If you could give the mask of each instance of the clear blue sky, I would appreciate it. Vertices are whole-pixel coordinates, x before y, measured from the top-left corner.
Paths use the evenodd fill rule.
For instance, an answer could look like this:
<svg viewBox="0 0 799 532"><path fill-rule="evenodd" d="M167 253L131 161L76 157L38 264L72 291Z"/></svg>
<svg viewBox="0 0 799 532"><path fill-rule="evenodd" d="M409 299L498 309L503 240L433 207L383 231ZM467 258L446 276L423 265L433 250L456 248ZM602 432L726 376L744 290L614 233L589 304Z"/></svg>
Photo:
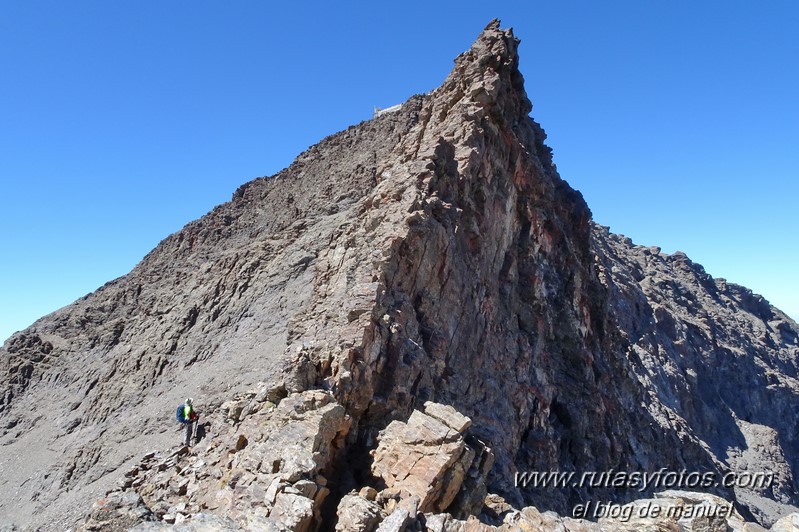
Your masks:
<svg viewBox="0 0 799 532"><path fill-rule="evenodd" d="M704 1L424 2L409 0L392 7L377 2L149 1L41 1L0 3L0 311L0 340L129 270L164 237L228 199L239 184L286 167L300 151L329 134L370 117L373 107L391 105L440 85L456 57L494 16L521 37L521 65L536 119L545 127L561 175L585 195L596 220L642 244L683 251L714 275L748 286L799 319L797 199L799 195L799 7L797 0L749 1Z"/></svg>

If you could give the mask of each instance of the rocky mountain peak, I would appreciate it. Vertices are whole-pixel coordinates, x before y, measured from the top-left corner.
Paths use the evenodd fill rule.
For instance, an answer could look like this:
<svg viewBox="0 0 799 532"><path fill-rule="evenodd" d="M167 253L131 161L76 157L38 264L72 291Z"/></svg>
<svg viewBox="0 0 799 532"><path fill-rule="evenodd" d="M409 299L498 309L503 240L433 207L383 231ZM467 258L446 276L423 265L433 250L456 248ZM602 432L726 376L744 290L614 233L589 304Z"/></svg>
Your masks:
<svg viewBox="0 0 799 532"><path fill-rule="evenodd" d="M527 117L532 107L525 93L523 78L519 70L518 46L520 41L513 34L512 29L502 30L498 20L493 20L483 31L468 51L464 52L455 59L455 67L437 92L463 95L490 112L495 112L514 121Z"/></svg>
<svg viewBox="0 0 799 532"><path fill-rule="evenodd" d="M391 111L320 141L278 174L246 183L224 204L161 242L133 271L16 334L0 349L0 440L4 457L0 488L0 516L30 527L159 530L179 522L216 529L401 529L406 525L459 531L480 519L485 526L578 526L530 507L569 514L587 501L621 504L656 495L673 507L734 503L738 511L713 521L719 530L747 518L770 524L798 503L799 444L794 413L799 406L797 324L750 292L712 277L682 254L667 256L595 225L582 196L558 176L542 129L528 116L531 107L518 66L518 39L493 20L456 64L442 86ZM527 472L609 472L700 471L718 479L767 469L775 474L768 485L710 485L711 494L658 493L657 486L595 482L542 488L518 482ZM201 415L202 438L191 450L181 446L173 411L186 396L192 396Z"/></svg>

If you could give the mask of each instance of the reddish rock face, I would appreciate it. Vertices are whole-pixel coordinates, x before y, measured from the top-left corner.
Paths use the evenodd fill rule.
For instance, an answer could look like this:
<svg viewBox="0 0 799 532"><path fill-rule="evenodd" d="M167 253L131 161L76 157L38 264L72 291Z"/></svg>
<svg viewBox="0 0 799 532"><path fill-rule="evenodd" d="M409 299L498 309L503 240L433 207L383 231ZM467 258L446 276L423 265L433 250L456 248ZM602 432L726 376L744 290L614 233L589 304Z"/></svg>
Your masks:
<svg viewBox="0 0 799 532"><path fill-rule="evenodd" d="M166 239L131 272L14 336L0 350L0 440L5 460L0 478L0 515L29 526L72 527L143 453L179 442L170 422L175 406L190 394L202 418L237 427L261 418L266 402L289 410L242 435L218 432L240 458L235 482L227 462L202 471L216 483L224 479L232 492L201 498L209 511L237 507L237 486L303 530L341 509L356 523L409 522L418 510L480 512L480 502L467 494L489 491L504 497L497 507L529 505L566 512L589 499L624 502L643 496L635 486L571 485L557 489L531 489L515 485L516 473L530 471L708 471L714 474L771 467L777 479L769 488L717 488L768 523L799 501L793 471L799 470L795 415L799 408L797 324L744 288L713 279L681 253L668 257L594 226L583 198L559 177L542 129L528 116L531 108L518 67L518 40L496 22L488 26L438 89L312 146L282 173L243 184L230 201ZM415 487L383 495L379 505L355 492L391 471L400 463L374 462L371 453L405 431L421 415L454 431L445 467L430 456L433 479L407 472ZM267 526L272 515L229 512L217 526ZM286 470L294 475L261 487L253 478ZM136 503L119 515L150 517L153 509ZM101 518L128 500L120 494L98 510ZM282 443L265 450L258 435L272 434ZM189 484L177 482L175 496L188 497ZM176 521L186 507L162 509ZM443 480L430 491L418 482ZM529 509L530 519L552 520ZM311 447L289 444L292 435ZM333 475L336 486L318 480ZM433 429L418 438L436 437Z"/></svg>

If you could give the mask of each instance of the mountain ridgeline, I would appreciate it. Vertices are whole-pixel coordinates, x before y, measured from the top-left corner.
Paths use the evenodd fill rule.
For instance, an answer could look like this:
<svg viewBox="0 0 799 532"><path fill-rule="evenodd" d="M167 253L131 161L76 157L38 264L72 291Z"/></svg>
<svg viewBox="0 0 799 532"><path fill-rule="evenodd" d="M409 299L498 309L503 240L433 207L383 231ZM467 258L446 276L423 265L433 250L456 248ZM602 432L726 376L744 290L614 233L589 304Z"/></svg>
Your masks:
<svg viewBox="0 0 799 532"><path fill-rule="evenodd" d="M637 245L594 223L582 196L559 177L541 127L528 116L532 109L518 65L518 39L494 20L456 63L442 86L378 117L321 140L278 174L246 183L224 204L161 242L133 271L10 337L0 352L0 521L34 528L99 530L112 526L152 530L181 521L221 529L374 529L379 523L453 530L470 519L499 526L512 509L552 510L571 516L576 506L594 500L622 504L656 493L658 486L575 483L554 488L523 486L517 479L526 472L696 472L730 480L770 473L768 484L716 483L701 490L735 503L737 516L769 526L799 505L799 438L795 413L799 408L799 326L750 290L712 277L685 255ZM194 397L204 423L205 437L189 452L180 448L173 410L187 396Z"/></svg>

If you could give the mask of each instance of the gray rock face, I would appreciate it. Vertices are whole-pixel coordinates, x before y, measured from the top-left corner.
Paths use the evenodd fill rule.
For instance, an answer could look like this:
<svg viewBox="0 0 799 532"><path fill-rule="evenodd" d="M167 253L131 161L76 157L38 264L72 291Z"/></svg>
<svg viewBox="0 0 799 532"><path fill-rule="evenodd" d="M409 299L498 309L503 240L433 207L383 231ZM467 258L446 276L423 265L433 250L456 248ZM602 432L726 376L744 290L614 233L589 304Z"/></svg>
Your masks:
<svg viewBox="0 0 799 532"><path fill-rule="evenodd" d="M155 460L180 469L157 482L146 473L123 476L121 492L167 490L145 508L164 526L204 526L222 515L219 527L308 530L333 517L345 494L371 483L372 453L390 428L412 425L415 411L451 430L453 438L494 461L458 468L458 482L447 482L427 501L426 493L380 493L380 512L356 499L345 505L353 522L375 515L389 527L415 521L425 511L445 529L472 529L481 506L470 494L486 488L508 500L507 519L521 519L525 511L544 527L561 521L528 505L571 515L574 506L589 500L630 502L665 488L581 483L552 488L517 485L518 474L532 471L601 472L701 471L714 475L773 472L768 487L708 487L769 524L797 504L797 436L799 326L744 288L712 278L682 254L666 256L594 226L586 202L558 176L542 128L528 117L531 108L518 67L518 40L494 21L463 55L441 87L381 116L323 140L279 174L247 183L225 204L163 241L132 272L13 336L0 351L0 516L33 527L65 529L79 523L130 467L151 464L140 456L179 443L172 412L185 396L193 396L203 418L212 420L205 456L220 462L188 472L183 455ZM434 513L450 505L475 514L459 521ZM219 493L204 490L215 482L226 484ZM212 427L247 428L236 433Z"/></svg>
<svg viewBox="0 0 799 532"><path fill-rule="evenodd" d="M392 147L416 120L417 99L406 104L406 112L387 115L330 137L298 157L292 166L274 177L258 179L241 187L230 201L166 239L129 274L40 321L9 340L0 351L0 470L0 519L63 530L80 521L87 508L113 485L119 473L150 449L165 448L180 440L174 423L174 408L188 396L194 397L201 414L213 411L236 392L246 390L260 381L292 384L284 368L308 368L307 350L313 342L298 342L296 328L309 317L309 301L322 287L317 257L327 254L332 243L353 241L347 229L359 220L358 203L375 184L378 161L390 159ZM334 300L328 310L346 317L349 308ZM350 242L347 262L362 261Z"/></svg>
<svg viewBox="0 0 799 532"><path fill-rule="evenodd" d="M794 472L799 464L796 417L799 382L797 376L799 349L796 323L746 288L713 278L683 254L665 255L657 249L635 246L629 240L596 226L593 235L593 247L597 253L600 278L608 288L610 313L619 325L638 379L646 391L648 410L661 426L682 426L683 439L700 443L718 464L718 471L741 484L733 489L736 499L760 520L767 523L794 510L797 503L797 486Z"/></svg>
<svg viewBox="0 0 799 532"><path fill-rule="evenodd" d="M337 404L329 393L315 390L289 396L276 406L265 399L255 404L244 417L234 423L228 423L224 409L208 417L206 434L194 448L179 447L169 454L151 452L125 473L114 491L95 505L87 521L79 530L101 530L138 524L152 528L174 524L197 527L209 519L204 514L216 515L233 527L248 529L275 529L308 530L317 528L322 520L320 513L329 491L324 474L329 474L337 453L341 450L350 422L341 405Z"/></svg>

